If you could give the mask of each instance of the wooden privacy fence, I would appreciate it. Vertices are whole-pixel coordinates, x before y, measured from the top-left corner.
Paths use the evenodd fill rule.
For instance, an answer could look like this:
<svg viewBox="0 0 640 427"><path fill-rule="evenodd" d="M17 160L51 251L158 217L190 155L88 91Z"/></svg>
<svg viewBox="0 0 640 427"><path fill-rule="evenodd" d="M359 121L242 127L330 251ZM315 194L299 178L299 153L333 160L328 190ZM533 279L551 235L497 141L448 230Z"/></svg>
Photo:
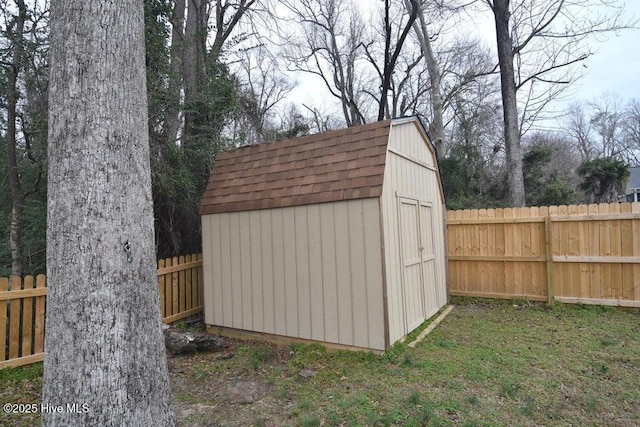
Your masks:
<svg viewBox="0 0 640 427"><path fill-rule="evenodd" d="M47 290L45 275L38 275L35 279L31 276L24 277L0 278L0 368L25 365L43 360L44 341L45 307ZM201 312L203 308L202 254L194 254L185 256L164 259L158 261L158 280L162 318L164 323L171 323Z"/></svg>
<svg viewBox="0 0 640 427"><path fill-rule="evenodd" d="M548 301L640 307L640 203L605 204L451 211L447 212L449 285L451 295Z"/></svg>

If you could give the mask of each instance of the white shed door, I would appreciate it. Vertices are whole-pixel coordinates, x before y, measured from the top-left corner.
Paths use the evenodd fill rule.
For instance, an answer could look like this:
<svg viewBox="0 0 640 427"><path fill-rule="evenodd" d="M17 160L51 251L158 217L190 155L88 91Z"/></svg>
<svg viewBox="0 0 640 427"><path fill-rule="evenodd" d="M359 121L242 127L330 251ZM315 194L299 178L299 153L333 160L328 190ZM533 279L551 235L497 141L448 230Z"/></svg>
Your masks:
<svg viewBox="0 0 640 427"><path fill-rule="evenodd" d="M437 286L436 279L434 244L433 240L432 217L431 205L421 202L419 203L420 240L423 286L424 294L425 318L429 318L438 311L437 297L436 290Z"/></svg>
<svg viewBox="0 0 640 427"><path fill-rule="evenodd" d="M401 247L402 276L402 288L405 318L405 334L410 332L418 326L427 318L437 312L437 304L435 274L435 260L432 227L431 205L417 200L405 198L399 198L400 243Z"/></svg>

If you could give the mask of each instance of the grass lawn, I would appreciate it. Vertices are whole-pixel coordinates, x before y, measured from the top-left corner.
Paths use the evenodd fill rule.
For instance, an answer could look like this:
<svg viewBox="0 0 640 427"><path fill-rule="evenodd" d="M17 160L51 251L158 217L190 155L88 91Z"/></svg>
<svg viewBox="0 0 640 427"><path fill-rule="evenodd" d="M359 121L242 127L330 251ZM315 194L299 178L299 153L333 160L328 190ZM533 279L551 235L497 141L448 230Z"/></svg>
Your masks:
<svg viewBox="0 0 640 427"><path fill-rule="evenodd" d="M497 425L640 425L640 311L596 307L564 306L549 309L542 305L521 304L454 299L455 308L444 321L415 348L398 345L381 358L365 353L328 353L320 346L279 347L266 344L231 341L228 351L221 354L202 354L170 358L169 362L179 425L317 426L388 425L406 426L439 425L492 426ZM29 368L0 371L0 402L39 402L41 364ZM38 419L0 413L0 425L37 425Z"/></svg>

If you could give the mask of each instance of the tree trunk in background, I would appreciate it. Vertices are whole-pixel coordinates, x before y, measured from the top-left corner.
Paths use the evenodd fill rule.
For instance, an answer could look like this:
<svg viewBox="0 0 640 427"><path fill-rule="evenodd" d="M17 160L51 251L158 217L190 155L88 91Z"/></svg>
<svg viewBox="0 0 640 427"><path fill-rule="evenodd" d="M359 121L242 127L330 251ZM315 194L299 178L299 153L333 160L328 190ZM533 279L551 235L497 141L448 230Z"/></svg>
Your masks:
<svg viewBox="0 0 640 427"><path fill-rule="evenodd" d="M47 259L48 291L43 393L43 403L50 405L86 404L87 412L43 412L44 425L102 425L167 426L175 423L171 405L171 394L161 324L154 250L145 69L143 3L135 0L99 1L59 0L51 4L49 136Z"/></svg>
<svg viewBox="0 0 640 427"><path fill-rule="evenodd" d="M12 276L22 276L22 217L25 195L21 184L17 161L16 147L17 141L17 130L16 126L17 114L17 107L19 95L18 86L18 76L22 68L24 45L23 35L27 11L24 1L19 0L15 2L19 10L14 22L12 46L12 62L7 71L7 86L6 91L7 113L7 130L5 136L5 149L7 168L11 192L12 204L12 209L9 240L12 264L11 271Z"/></svg>
<svg viewBox="0 0 640 427"><path fill-rule="evenodd" d="M183 73L182 66L182 60L184 45L184 30L185 8L185 0L176 0L174 3L174 8L172 20L171 47L170 48L170 71L168 89L170 99L167 106L166 121L166 126L165 130L168 141L173 142L177 137L180 126L181 119L181 99L182 77Z"/></svg>
<svg viewBox="0 0 640 427"><path fill-rule="evenodd" d="M417 17L419 6L417 0L409 0L412 9L406 8L409 15L408 20L398 37L398 39L392 53L391 44L391 40L392 30L390 16L390 4L389 0L385 0L384 30L385 38L384 63L382 75L380 100L377 120L382 121L387 116L389 116L387 98L388 92L390 88L393 74L399 56L405 41Z"/></svg>
<svg viewBox="0 0 640 427"><path fill-rule="evenodd" d="M444 131L443 108L443 101L441 89L442 78L431 44L424 15L424 3L421 3L418 12L417 20L412 24L426 62L429 77L431 85L431 97L433 114L433 118L429 128L429 134L435 147L438 156L444 157ZM405 0L405 6L409 12L411 9L411 1Z"/></svg>
<svg viewBox="0 0 640 427"><path fill-rule="evenodd" d="M497 42L504 121L504 131L509 198L510 206L519 207L525 206L525 198L520 131L518 121L516 90L513 61L514 61L513 46L510 31L509 20L510 16L509 5L509 0L494 0L492 8L494 15L496 28Z"/></svg>
<svg viewBox="0 0 640 427"><path fill-rule="evenodd" d="M207 0L187 0L187 14L184 40L183 59L185 102L184 142L187 146L198 133L201 124L197 117L205 112L197 111L197 100L206 81L206 69L205 65L206 55L207 20L206 14Z"/></svg>

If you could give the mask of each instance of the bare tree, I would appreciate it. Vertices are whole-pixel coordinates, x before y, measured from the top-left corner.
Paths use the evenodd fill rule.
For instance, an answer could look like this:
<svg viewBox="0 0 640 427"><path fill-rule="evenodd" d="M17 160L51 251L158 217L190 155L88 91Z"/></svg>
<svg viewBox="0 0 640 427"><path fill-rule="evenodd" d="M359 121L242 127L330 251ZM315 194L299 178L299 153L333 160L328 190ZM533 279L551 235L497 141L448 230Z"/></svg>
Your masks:
<svg viewBox="0 0 640 427"><path fill-rule="evenodd" d="M624 126L625 116L621 99L612 93L604 93L595 99L591 104L592 111L591 120L591 127L596 138L600 157L612 157L627 160L629 152L629 148L623 134L624 130Z"/></svg>
<svg viewBox="0 0 640 427"><path fill-rule="evenodd" d="M254 49L245 50L241 54L239 79L241 78L239 100L240 120L238 120L243 132L252 134L245 137L243 143L257 143L264 142L267 138L266 131L271 127L269 122L273 117L276 108L291 91L295 87L281 72L277 59L267 51L263 45Z"/></svg>
<svg viewBox="0 0 640 427"><path fill-rule="evenodd" d="M425 58L426 67L428 72L430 83L432 106L432 115L433 119L430 126L430 136L439 156L444 155L444 120L443 116L444 110L442 90L442 75L432 45L425 15L426 2L421 0L417 14L417 19L413 24L413 28L419 43L421 51ZM412 8L410 0L404 0L407 11Z"/></svg>
<svg viewBox="0 0 640 427"><path fill-rule="evenodd" d="M624 128L625 136L632 153L632 158L635 165L640 165L640 100L634 99L629 102L626 111L626 116Z"/></svg>
<svg viewBox="0 0 640 427"><path fill-rule="evenodd" d="M172 25L170 53L170 69L168 85L168 92L169 98L166 107L166 122L164 128L165 134L170 141L176 141L181 121L181 93L183 81L182 62L184 34L184 24L186 9L186 0L175 0L171 20Z"/></svg>
<svg viewBox="0 0 640 427"><path fill-rule="evenodd" d="M525 206L525 197L520 133L518 118L514 64L514 53L513 42L509 20L511 15L509 9L509 0L495 0L488 2L494 14L495 22L499 61L504 123L504 134L506 154L507 176L509 187L509 201L511 206Z"/></svg>
<svg viewBox="0 0 640 427"><path fill-rule="evenodd" d="M613 0L544 0L518 0L511 4L511 0L483 0L494 15L500 70L504 120L504 130L510 198L511 206L524 206L525 200L522 172L522 153L520 139L525 126L536 120L550 101L556 98L563 88L577 78L575 65L585 60L592 54L585 42L599 34L628 27L622 20L623 7ZM594 7L608 7L609 14L591 13ZM517 99L517 92L526 94Z"/></svg>
<svg viewBox="0 0 640 427"><path fill-rule="evenodd" d="M566 124L567 132L574 145L581 155L584 163L599 157L604 157L624 160L628 163L634 163L638 161L638 146L634 141L634 127L633 102L626 106L618 96L612 93L603 93L589 102L574 102L570 107Z"/></svg>
<svg viewBox="0 0 640 427"><path fill-rule="evenodd" d="M350 2L343 2L336 0L305 0L293 1L287 0L282 2L293 16L292 20L299 26L294 31L296 35L292 34L285 36L289 41L289 48L285 53L293 69L320 77L332 96L339 100L346 125L351 127L366 122L362 99L362 92L367 76L362 67L364 54L362 46L365 27L357 11Z"/></svg>
<svg viewBox="0 0 640 427"><path fill-rule="evenodd" d="M444 155L445 121L445 111L451 104L454 98L458 98L465 86L494 73L497 67L486 60L480 41L470 40L458 37L445 45L441 37L449 23L455 21L458 12L462 10L464 6L453 2L444 3L421 0L419 6L417 19L413 24L413 29L420 49L424 57L429 83L428 91L419 95L426 94L430 96L429 110L431 114L429 133L439 155ZM439 41L442 45L439 52L434 46L435 41ZM406 9L411 11L411 4L408 0L404 0ZM430 26L436 27L430 32Z"/></svg>
<svg viewBox="0 0 640 427"><path fill-rule="evenodd" d="M583 162L592 160L595 154L596 155L592 140L591 131L591 120L587 117L584 106L579 102L575 102L570 105L565 128L573 145L580 154Z"/></svg>
<svg viewBox="0 0 640 427"><path fill-rule="evenodd" d="M46 79L42 70L47 66L40 63L46 54L42 52L43 32L46 25L47 7L37 1L28 3L23 0L14 0L10 5L6 1L0 8L0 15L4 21L3 37L7 45L0 47L0 61L3 69L5 89L0 104L3 111L3 125L7 125L3 133L4 150L7 174L11 196L11 215L9 235L9 244L11 252L11 276L19 276L23 275L23 214L27 198L40 191L44 166L43 155L39 155L38 141L46 139L38 135L38 127L45 127L39 122L43 117L37 117L46 107ZM24 177L26 169L35 170L35 179L29 181ZM44 83L45 88L39 86Z"/></svg>
<svg viewBox="0 0 640 427"><path fill-rule="evenodd" d="M51 69L50 74L47 263L48 288L43 402L65 410L43 412L44 425L110 425L169 426L175 423L171 403L171 394L161 324L155 260L148 132L143 3L135 0L109 1L60 0L51 4Z"/></svg>
<svg viewBox="0 0 640 427"><path fill-rule="evenodd" d="M392 43L392 38L393 30L391 25L390 12L390 0L385 0L384 13L384 60L382 68L376 65L376 68L381 79L381 86L377 120L380 121L389 116L387 105L388 100L387 95L391 86L393 76L399 56L402 51L403 46L418 15L419 5L418 0L406 0L410 3L407 8L409 15L406 23L404 23L395 43ZM369 55L370 60L373 57Z"/></svg>
<svg viewBox="0 0 640 427"><path fill-rule="evenodd" d="M183 73L185 107L184 118L184 144L193 143L192 138L199 133L199 129L203 124L200 118L201 114L197 101L201 94L207 78L207 53L206 44L208 32L207 25L209 19L208 0L187 0L187 6L186 21L184 33L182 65Z"/></svg>
<svg viewBox="0 0 640 427"><path fill-rule="evenodd" d="M8 70L6 94L7 110L7 130L5 136L5 152L12 199L12 208L10 234L10 242L12 263L11 276L21 276L22 272L21 246L22 216L25 194L20 182L16 150L17 138L17 107L19 95L18 84L18 75L23 67L24 35L24 29L27 16L27 8L23 0L16 0L15 5L18 9L17 14L9 24L9 32L12 44L11 55L11 63Z"/></svg>
<svg viewBox="0 0 640 427"><path fill-rule="evenodd" d="M250 13L260 5L259 0L177 0L174 4L174 12L172 22L171 71L170 90L174 106L167 114L167 134L172 141L180 133L185 137L184 144L192 143L207 125L206 115L201 111L203 107L198 103L202 100L204 89L211 78L211 67L218 63L228 44L238 42L234 38L243 20L250 19ZM184 93L184 104L180 98L180 93ZM211 38L213 40L210 46L206 45Z"/></svg>

